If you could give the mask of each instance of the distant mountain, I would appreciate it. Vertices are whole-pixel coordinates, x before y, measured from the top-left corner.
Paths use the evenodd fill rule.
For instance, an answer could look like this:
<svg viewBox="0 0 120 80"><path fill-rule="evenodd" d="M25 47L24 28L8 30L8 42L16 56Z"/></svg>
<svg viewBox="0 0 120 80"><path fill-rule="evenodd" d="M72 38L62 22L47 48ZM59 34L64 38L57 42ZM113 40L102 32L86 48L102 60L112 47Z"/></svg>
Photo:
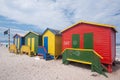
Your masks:
<svg viewBox="0 0 120 80"><path fill-rule="evenodd" d="M8 41L6 40L4 41L0 41L0 43L8 43ZM10 41L10 43L13 43L13 41Z"/></svg>
<svg viewBox="0 0 120 80"><path fill-rule="evenodd" d="M120 46L120 43L115 44L118 46Z"/></svg>

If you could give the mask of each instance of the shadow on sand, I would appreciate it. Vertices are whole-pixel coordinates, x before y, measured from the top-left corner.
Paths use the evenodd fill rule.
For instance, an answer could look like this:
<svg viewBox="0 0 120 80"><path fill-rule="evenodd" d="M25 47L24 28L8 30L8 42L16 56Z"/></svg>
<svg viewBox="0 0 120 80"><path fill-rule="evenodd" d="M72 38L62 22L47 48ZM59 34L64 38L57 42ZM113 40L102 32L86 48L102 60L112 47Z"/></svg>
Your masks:
<svg viewBox="0 0 120 80"><path fill-rule="evenodd" d="M115 65L113 67L113 72L115 72L119 70L120 68L120 61L116 60L115 63Z"/></svg>

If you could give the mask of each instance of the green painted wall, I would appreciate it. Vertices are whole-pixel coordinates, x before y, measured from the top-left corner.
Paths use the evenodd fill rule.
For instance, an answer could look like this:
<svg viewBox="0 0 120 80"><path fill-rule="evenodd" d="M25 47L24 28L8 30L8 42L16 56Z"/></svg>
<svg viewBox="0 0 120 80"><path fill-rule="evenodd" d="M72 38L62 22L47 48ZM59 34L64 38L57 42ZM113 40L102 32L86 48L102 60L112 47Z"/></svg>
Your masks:
<svg viewBox="0 0 120 80"><path fill-rule="evenodd" d="M34 34L34 33L31 32L29 33L25 36L25 45L28 45L28 38L30 38L30 46L31 48L32 38L35 38L35 45L34 52L37 53L37 49L39 45L40 47L42 43L42 36Z"/></svg>

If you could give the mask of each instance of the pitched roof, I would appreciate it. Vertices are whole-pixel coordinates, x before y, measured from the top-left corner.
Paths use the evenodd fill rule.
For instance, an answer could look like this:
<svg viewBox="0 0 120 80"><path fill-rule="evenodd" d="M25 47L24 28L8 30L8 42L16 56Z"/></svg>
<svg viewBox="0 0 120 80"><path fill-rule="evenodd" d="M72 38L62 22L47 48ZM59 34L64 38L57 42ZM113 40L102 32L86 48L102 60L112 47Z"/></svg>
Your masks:
<svg viewBox="0 0 120 80"><path fill-rule="evenodd" d="M53 34L57 35L61 35L60 32L60 30L50 29L52 28L47 28L43 33L43 34L48 30L50 30Z"/></svg>
<svg viewBox="0 0 120 80"><path fill-rule="evenodd" d="M67 28L61 31L62 32L63 32L79 24L83 24L81 23L88 24L95 25L103 27L112 28L116 33L117 31L115 28L115 26L106 24L102 24L93 22L82 21L82 19L80 22L76 23L71 26L70 26Z"/></svg>
<svg viewBox="0 0 120 80"><path fill-rule="evenodd" d="M16 33L13 37L13 38L18 35L20 37L24 37L24 34L18 33Z"/></svg>
<svg viewBox="0 0 120 80"><path fill-rule="evenodd" d="M36 34L37 35L41 35L39 33L31 31L27 32L29 33L26 33L24 37L30 33Z"/></svg>

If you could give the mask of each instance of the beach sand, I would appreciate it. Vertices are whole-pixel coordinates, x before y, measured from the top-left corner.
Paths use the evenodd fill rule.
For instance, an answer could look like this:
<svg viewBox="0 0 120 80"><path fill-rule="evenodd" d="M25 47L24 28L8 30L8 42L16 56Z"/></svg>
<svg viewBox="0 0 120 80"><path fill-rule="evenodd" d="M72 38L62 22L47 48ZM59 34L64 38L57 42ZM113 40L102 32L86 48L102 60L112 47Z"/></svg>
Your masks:
<svg viewBox="0 0 120 80"><path fill-rule="evenodd" d="M46 61L43 59L39 59L39 57L30 57L26 55L17 55L13 53L9 53L7 48L4 46L5 47L0 47L0 80L120 80L120 63L116 64L116 66L113 66L113 72L111 73L106 73L108 76L108 78L95 72L91 72L91 70L90 65L88 65L77 63L73 63L73 62L68 65L66 65L62 64L62 60L54 60Z"/></svg>

